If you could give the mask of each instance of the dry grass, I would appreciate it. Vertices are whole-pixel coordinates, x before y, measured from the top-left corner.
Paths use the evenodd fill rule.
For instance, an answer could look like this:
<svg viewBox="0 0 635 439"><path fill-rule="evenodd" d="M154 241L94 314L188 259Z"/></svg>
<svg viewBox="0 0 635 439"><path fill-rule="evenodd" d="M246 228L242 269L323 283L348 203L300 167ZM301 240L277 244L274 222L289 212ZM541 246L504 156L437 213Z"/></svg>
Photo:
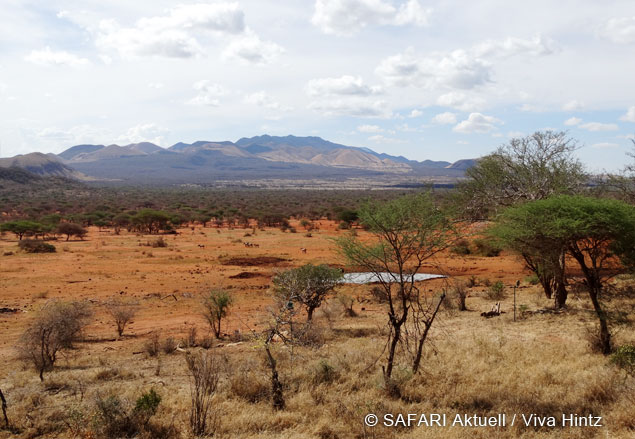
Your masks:
<svg viewBox="0 0 635 439"><path fill-rule="evenodd" d="M160 299L175 289L169 284L159 297L139 295L139 322L155 319L154 326L134 322L127 337L116 339L98 338L97 334L113 337L113 326L104 315L100 332L85 331L90 338L64 353L42 384L31 367L18 362L13 355L0 368L0 387L8 401L8 416L15 430L0 430L0 438L107 438L97 423L96 402L115 395L129 412L140 397L153 389L162 398L157 410L137 437L192 437L189 418L191 399L185 353L214 349L219 355L220 382L211 402L217 419L216 438L307 438L553 438L632 437L635 433L635 378L609 362L608 358L591 352L585 334L596 323L585 293L571 294L567 311L559 314L535 312L552 306L536 286L523 285L517 294L518 306L525 306L524 319L512 322L511 289L501 304L505 314L488 320L478 315L492 305L485 282L466 284L467 311L443 310L426 345L420 373L411 375L403 352L393 375L402 395L398 399L387 396L381 375L385 337L385 307L373 297L368 286L342 288L342 293L355 298L356 318L347 317L337 299L332 299L332 309L319 310L315 317L319 332L309 345L288 347L276 342L273 348L287 405L281 412L270 407L270 378L259 338L240 337L215 347L200 316L198 297L188 297L175 293L179 300ZM451 417L458 412L485 415L521 413L560 417L562 413L603 416L604 428L533 428L520 425L487 429L461 428L367 428L362 421L367 413L444 413ZM635 298L632 292L635 279L621 275L615 284L627 293L612 296L610 310L626 310L632 320ZM615 334L615 344L635 344L634 324L626 317ZM262 303L266 290L251 289L255 281L238 279L234 291L240 294L242 288ZM237 309L245 322L267 320L263 307ZM169 249L156 248L154 260L165 261L170 248L177 246L170 241ZM156 316L168 316L180 325L162 325ZM477 272L480 279L488 273L464 270L463 280ZM258 233L260 239L279 236L277 232ZM88 243L76 242L72 247L76 251ZM197 291L190 284L179 291ZM72 288L83 288L86 283L72 283ZM131 278L141 276L130 267ZM200 276L191 266L189 276ZM2 325L12 330L12 319ZM247 306L241 295L240 307ZM240 273L240 267L227 273ZM182 317L196 315L199 320ZM178 351L172 348L181 340ZM492 283L498 281L490 272Z"/></svg>
<svg viewBox="0 0 635 439"><path fill-rule="evenodd" d="M591 353L582 335L590 317L584 310L573 305L569 313L558 315L531 315L525 320L514 323L509 315L489 320L480 319L476 312L445 314L426 352L421 372L413 377L402 364L395 373L402 397L389 399L384 390L376 358L381 356L384 339L371 325L377 318L336 318L333 330L323 329L324 346L311 348L274 346L287 402L285 411L272 410L269 398L269 382L261 345L254 341L217 349L224 355L219 386L213 402L218 418L218 437L246 438L420 438L516 437L533 438L552 437L585 438L595 437L599 431L590 428L568 429L537 429L517 425L501 429L440 428L426 429L367 427L362 422L364 414L405 413L469 413L483 415L532 413L559 418L562 413L592 414L604 417L602 432L610 437L628 437L635 428L633 413L635 380L610 364L605 357ZM184 354L161 356L161 376L155 376L156 359L127 352L107 352L99 357L63 362L41 384L32 370L16 370L0 383L9 401L9 414L17 430L17 437L65 437L75 431L76 437L103 437L91 430L91 411L97 398L115 395L129 405L145 392L155 388L162 400L155 418L160 432L177 431L177 437L192 437L188 426L189 391ZM631 328L620 333L620 340L632 341L634 333ZM3 432L0 437L15 437Z"/></svg>

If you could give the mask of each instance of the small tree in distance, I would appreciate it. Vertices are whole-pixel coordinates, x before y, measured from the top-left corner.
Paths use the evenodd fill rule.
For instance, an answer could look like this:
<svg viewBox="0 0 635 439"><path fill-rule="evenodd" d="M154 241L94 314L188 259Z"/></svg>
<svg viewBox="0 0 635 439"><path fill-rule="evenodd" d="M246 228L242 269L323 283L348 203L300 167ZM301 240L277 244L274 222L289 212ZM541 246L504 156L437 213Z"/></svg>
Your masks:
<svg viewBox="0 0 635 439"><path fill-rule="evenodd" d="M307 321L311 321L315 310L319 307L330 292L341 282L342 276L341 270L331 268L324 264L315 266L311 264L307 264L301 267L288 270L278 273L273 279L274 293L279 297L285 297L292 301L301 303L305 308L307 312Z"/></svg>
<svg viewBox="0 0 635 439"><path fill-rule="evenodd" d="M66 241L68 241L71 236L76 236L83 240L87 233L87 231L85 228L78 224L66 222L61 222L57 227L56 231L58 233L66 235Z"/></svg>
<svg viewBox="0 0 635 439"><path fill-rule="evenodd" d="M216 338L221 338L221 321L227 314L233 302L233 297L226 291L222 289L214 289L204 301L204 316L208 322Z"/></svg>
<svg viewBox="0 0 635 439"><path fill-rule="evenodd" d="M19 351L23 359L32 363L38 372L41 381L45 380L43 376L44 372L51 370L56 362L58 353L62 350L72 347L73 342L77 340L92 314L86 303L80 302L55 302L45 307L23 333L18 346Z"/></svg>
<svg viewBox="0 0 635 439"><path fill-rule="evenodd" d="M115 301L106 305L107 312L112 318L116 326L117 332L119 337L123 336L125 328L135 316L139 309L137 305L120 301Z"/></svg>

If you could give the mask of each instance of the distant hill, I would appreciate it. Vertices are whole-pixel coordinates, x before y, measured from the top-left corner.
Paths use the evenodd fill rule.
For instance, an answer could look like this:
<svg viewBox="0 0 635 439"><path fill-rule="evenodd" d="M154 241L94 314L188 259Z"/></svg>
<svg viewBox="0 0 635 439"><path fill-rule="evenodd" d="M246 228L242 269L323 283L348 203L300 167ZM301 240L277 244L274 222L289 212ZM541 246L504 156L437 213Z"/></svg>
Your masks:
<svg viewBox="0 0 635 439"><path fill-rule="evenodd" d="M278 136L262 135L249 138L242 138L235 142L201 140L191 143L179 142L166 149L149 142L124 145L94 145L86 144L73 146L58 155L34 153L7 159L0 159L0 166L17 166L39 175L56 175L83 180L91 179L153 184L210 183L221 181L264 180L305 180L318 179L341 180L353 178L373 178L384 177L409 179L423 177L454 179L462 177L470 160L460 161L455 163L426 160L421 162L374 151L368 148L352 147L328 141L318 137Z"/></svg>
<svg viewBox="0 0 635 439"><path fill-rule="evenodd" d="M37 152L23 155L19 155L11 158L4 158L0 159L0 168L20 168L39 176L53 176L81 180L90 180L90 178L61 162L59 158L52 154L45 154Z"/></svg>
<svg viewBox="0 0 635 439"><path fill-rule="evenodd" d="M446 170L447 169L461 170L464 171L472 167L476 164L478 160L476 159L463 159L455 162L446 166Z"/></svg>

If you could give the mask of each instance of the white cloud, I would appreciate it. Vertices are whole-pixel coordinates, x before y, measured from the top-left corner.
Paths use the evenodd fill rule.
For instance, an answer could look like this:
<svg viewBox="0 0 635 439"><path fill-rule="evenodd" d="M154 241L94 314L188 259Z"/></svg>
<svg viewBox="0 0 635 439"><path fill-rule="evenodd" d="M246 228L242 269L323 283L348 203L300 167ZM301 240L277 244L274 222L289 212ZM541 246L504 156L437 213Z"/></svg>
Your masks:
<svg viewBox="0 0 635 439"><path fill-rule="evenodd" d="M541 36L537 36L529 40L509 37L502 40L488 40L478 44L467 50L459 49L448 52L434 52L428 55L417 54L412 47L407 48L404 52L388 57L381 61L375 72L388 83L401 86L415 86L430 89L436 89L440 86L458 89L471 89L492 82L493 67L492 60L503 59L518 55L539 56L553 54L552 43Z"/></svg>
<svg viewBox="0 0 635 439"><path fill-rule="evenodd" d="M629 17L613 18L606 21L599 31L599 35L615 43L626 44L635 43L635 16Z"/></svg>
<svg viewBox="0 0 635 439"><path fill-rule="evenodd" d="M197 39L192 36L188 30L174 29L163 29L136 27L132 28L121 28L114 20L103 20L100 24L100 32L97 38L96 43L99 48L107 50L111 49L117 51L122 56L128 58L138 56L159 56L171 58L191 58L202 54L203 50Z"/></svg>
<svg viewBox="0 0 635 439"><path fill-rule="evenodd" d="M596 143L592 145L590 145L594 148L602 148L600 149L609 148L615 148L619 147L619 144L615 143L603 142L599 143Z"/></svg>
<svg viewBox="0 0 635 439"><path fill-rule="evenodd" d="M90 63L89 59L78 57L78 56L65 51L53 51L48 46L41 50L34 50L24 58L28 61L35 64L45 66L60 66L81 67L89 65Z"/></svg>
<svg viewBox="0 0 635 439"><path fill-rule="evenodd" d="M264 91L260 91L255 93L244 96L244 101L247 103L269 109L274 110L288 111L292 108L283 106Z"/></svg>
<svg viewBox="0 0 635 439"><path fill-rule="evenodd" d="M575 111L580 110L584 108L584 105L580 102L576 100L571 100L562 105L562 109L565 111Z"/></svg>
<svg viewBox="0 0 635 439"><path fill-rule="evenodd" d="M345 75L338 78L323 78L313 79L308 82L306 89L308 95L316 97L331 95L367 96L381 93L383 89L379 86L370 86L365 84L361 77L357 77Z"/></svg>
<svg viewBox="0 0 635 439"><path fill-rule="evenodd" d="M484 107L485 103L485 99L477 96L471 96L461 92L453 91L438 97L436 101L437 105L453 108L462 111L471 111L478 110Z"/></svg>
<svg viewBox="0 0 635 439"><path fill-rule="evenodd" d="M316 0L314 13L312 17L311 22L325 33L329 34L350 36L369 25L409 25L424 26L428 24L428 20L431 10L423 8L418 0L409 0L401 4L398 8L389 2L382 0Z"/></svg>
<svg viewBox="0 0 635 439"><path fill-rule="evenodd" d="M230 60L235 59L246 65L251 64L261 65L268 64L275 60L278 56L284 53L284 49L276 43L261 40L256 34L248 30L245 35L236 39L227 46L222 55L223 59Z"/></svg>
<svg viewBox="0 0 635 439"><path fill-rule="evenodd" d="M378 143L387 144L392 144L403 143L405 142L399 139L391 138L379 134L369 137L368 139L374 142Z"/></svg>
<svg viewBox="0 0 635 439"><path fill-rule="evenodd" d="M209 38L217 37L228 45L223 52L223 59L237 59L248 64L266 64L284 51L280 46L272 42L262 40L245 25L244 14L237 2L219 2L213 3L181 5L167 11L165 15L139 19L133 27L121 27L115 20L101 20L96 40L97 47L106 50L114 50L124 57L147 56L156 56L172 58L190 58L205 55L205 47L210 44Z"/></svg>
<svg viewBox="0 0 635 439"><path fill-rule="evenodd" d="M423 115L423 112L417 109L413 109L408 116L410 118L415 118L419 117Z"/></svg>
<svg viewBox="0 0 635 439"><path fill-rule="evenodd" d="M453 131L463 133L486 133L495 129L497 125L503 123L499 119L479 113L471 113L467 119L457 124L453 129Z"/></svg>
<svg viewBox="0 0 635 439"><path fill-rule="evenodd" d="M48 127L37 130L28 129L25 133L29 139L33 138L44 141L48 143L56 145L65 149L72 145L80 144L103 143L112 139L112 133L105 129L101 128L97 128L87 125L78 125L67 129L63 129L56 127Z"/></svg>
<svg viewBox="0 0 635 439"><path fill-rule="evenodd" d="M192 87L198 92L196 96L188 101L186 102L191 105L219 107L220 103L219 97L226 95L228 92L225 88L220 85L207 80L203 80L196 82Z"/></svg>
<svg viewBox="0 0 635 439"><path fill-rule="evenodd" d="M462 89L470 89L490 82L491 66L487 61L473 57L467 52L463 50L456 50L449 53L437 53L426 57L422 57L416 54L412 47L403 52L389 57L381 61L376 70L377 74L390 84L401 86L414 86L433 89L443 86Z"/></svg>
<svg viewBox="0 0 635 439"><path fill-rule="evenodd" d="M357 127L357 131L363 133L380 133L384 132L384 129L376 125L361 125Z"/></svg>
<svg viewBox="0 0 635 439"><path fill-rule="evenodd" d="M635 122L635 105L630 107L629 107L626 113L619 118L621 121L634 122Z"/></svg>
<svg viewBox="0 0 635 439"><path fill-rule="evenodd" d="M448 112L444 112L434 116L431 121L436 124L456 124L457 121L455 113Z"/></svg>
<svg viewBox="0 0 635 439"><path fill-rule="evenodd" d="M322 100L311 103L308 108L320 112L325 115L331 116L335 115L344 116L367 117L387 118L391 117L392 113L389 109L386 102L381 100L355 99L329 99L327 100Z"/></svg>
<svg viewBox="0 0 635 439"><path fill-rule="evenodd" d="M568 126L572 126L579 125L582 121L582 119L575 117L571 117L564 122L564 125Z"/></svg>
<svg viewBox="0 0 635 439"><path fill-rule="evenodd" d="M153 123L146 123L144 124L140 124L130 128L127 132L116 139L116 143L122 144L129 143L151 142L157 145L162 145L165 141L165 137L170 131Z"/></svg>
<svg viewBox="0 0 635 439"><path fill-rule="evenodd" d="M473 52L474 56L481 57L508 57L521 54L527 54L533 56L539 56L553 54L555 50L553 41L547 39L540 35L538 35L533 38L528 40L514 37L508 37L502 40L488 40L478 44L474 47Z"/></svg>
<svg viewBox="0 0 635 439"><path fill-rule="evenodd" d="M595 132L598 131L613 131L618 129L617 124L609 123L591 122L579 125L579 127L586 130Z"/></svg>

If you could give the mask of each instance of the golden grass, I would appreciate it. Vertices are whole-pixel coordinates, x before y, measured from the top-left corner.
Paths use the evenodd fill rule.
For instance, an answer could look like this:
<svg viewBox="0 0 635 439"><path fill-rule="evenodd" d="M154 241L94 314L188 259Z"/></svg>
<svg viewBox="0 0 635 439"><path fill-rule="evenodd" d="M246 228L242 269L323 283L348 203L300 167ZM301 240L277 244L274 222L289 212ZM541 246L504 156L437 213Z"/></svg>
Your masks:
<svg viewBox="0 0 635 439"><path fill-rule="evenodd" d="M383 389L379 368L384 340L378 316L352 318L336 317L329 323L324 316L316 316L325 333L325 344L318 348L274 346L288 407L282 411L272 410L268 395L269 378L259 340L247 340L238 345L214 348L223 362L221 383L213 406L219 421L217 437L239 438L464 438L629 437L635 430L634 401L635 380L608 363L607 358L590 352L583 335L585 325L592 323L592 318L574 303L568 313L557 315L534 315L514 323L509 313L487 321L474 312L444 312L425 353L422 370L414 377L402 363L394 374L403 392L400 399L390 399ZM181 437L188 437L189 385L183 353L160 354L159 360L124 350L107 351L89 358L78 354L86 347L80 345L79 350L61 361L41 384L31 369L18 367L0 383L9 403L9 416L19 430L17 437L65 437L69 432L69 416L79 410L89 420L96 396L114 395L130 403L153 387L163 398L154 422L175 427ZM521 413L560 417L562 413L592 414L603 417L603 428L535 428L518 425L501 428L370 428L363 425L363 416L368 413L445 413L449 416L459 413L488 415ZM633 329L620 331L619 341L633 341ZM85 421L78 436L90 437L91 422ZM480 299L472 297L468 302L474 308ZM3 431L0 437L15 437Z"/></svg>
<svg viewBox="0 0 635 439"><path fill-rule="evenodd" d="M402 391L400 399L386 396L381 375L386 331L384 306L372 300L366 286L345 286L341 290L353 298L357 317L344 317L341 304L334 298L314 315L324 343L318 347L289 347L276 343L274 349L287 406L282 412L272 409L269 397L270 378L260 340L250 338L246 326L262 328L266 317L267 291L261 289L266 279L231 281L232 292L243 295L228 317L228 332L240 328L243 336L220 341L225 346L212 348L221 360L221 381L213 402L217 420L216 437L246 439L301 438L339 439L358 438L626 438L635 436L635 379L609 363L607 358L590 351L586 335L596 323L586 293L571 294L567 311L559 314L533 312L551 306L537 286L522 285L516 301L526 312L514 323L511 310L512 290L507 288L503 316L484 320L479 314L492 306L484 282L469 289L467 312L445 307L434 325L419 374L412 376L403 351L393 376ZM163 428L173 426L180 438L190 438L189 427L190 386L183 351L149 357L143 347L153 331L161 330L161 339L183 340L192 326L198 328L198 341L209 335L199 309L206 275L219 283L223 276L245 270L272 273L273 267L226 267L218 265L219 253L205 253L221 241L243 237L245 230L207 231L206 251L198 248L187 231L188 241L168 239L168 248L152 249L153 259L142 254L135 236L112 236L95 251L95 242L68 242L72 252L59 252L60 264L82 264L82 270L70 275L54 272L55 284L35 265L36 259L23 254L2 271L8 277L3 286L17 304L28 305L28 313L3 317L0 328L13 343L26 319L51 298L92 298L97 306L122 291L140 302L140 311L123 338L116 340L114 326L99 307L93 324L86 329L87 340L64 354L42 384L33 370L8 354L0 365L0 387L7 399L9 417L16 430L12 432L0 429L0 438L80 437L97 439L95 400L113 395L129 406L152 388L163 398L152 423ZM519 425L486 429L453 427L413 428L366 427L363 420L367 413L430 413L491 415L521 413L560 417L562 413L603 416L603 428L535 428ZM275 231L259 232L249 239L279 251L272 255L318 262L331 253L316 232L311 239ZM499 265L486 271L483 264L497 264L497 258L458 258L455 267L464 279L475 272L480 277L516 279L518 271L500 274ZM632 293L613 297L607 307L626 312L628 318L615 334L615 344L635 344L635 332L632 321L635 299ZM620 275L614 285L632 292L635 278ZM224 255L246 256L242 245L222 245ZM122 261L116 272L101 264L103 258ZM22 303L16 294L20 289L29 291ZM309 256L296 254L300 246L309 248ZM433 282L423 285L434 293L439 285ZM185 351L202 349L181 343ZM183 259L174 259L183 247ZM178 299L163 299L173 292ZM104 290L95 293L95 284ZM280 239L284 246L274 247Z"/></svg>

